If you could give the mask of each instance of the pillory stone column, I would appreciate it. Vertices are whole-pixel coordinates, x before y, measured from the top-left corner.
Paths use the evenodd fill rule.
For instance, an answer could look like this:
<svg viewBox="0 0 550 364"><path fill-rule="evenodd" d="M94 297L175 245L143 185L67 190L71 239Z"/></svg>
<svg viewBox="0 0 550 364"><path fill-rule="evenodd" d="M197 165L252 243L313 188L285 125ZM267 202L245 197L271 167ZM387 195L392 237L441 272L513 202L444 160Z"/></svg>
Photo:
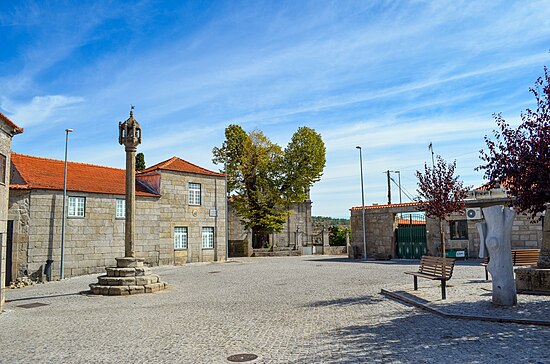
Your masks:
<svg viewBox="0 0 550 364"><path fill-rule="evenodd" d="M129 118L124 122L119 122L119 144L124 145L126 154L126 174L125 219L125 257L130 258L135 258L135 235L134 231L135 223L134 219L135 217L135 158L137 147L141 142L141 128L138 122L134 118L132 109Z"/></svg>
<svg viewBox="0 0 550 364"><path fill-rule="evenodd" d="M124 122L119 123L119 143L125 146L126 158L126 180L125 201L126 205L125 214L125 256L121 258L116 258L117 267L106 267L107 274L98 277L98 284L90 284L92 294L111 295L124 295L155 292L166 288L166 283L162 282L159 276L151 274L151 269L144 266L144 260L135 257L135 163L135 158L137 147L141 142L141 128L138 122L133 117L133 105L130 113L130 117Z"/></svg>

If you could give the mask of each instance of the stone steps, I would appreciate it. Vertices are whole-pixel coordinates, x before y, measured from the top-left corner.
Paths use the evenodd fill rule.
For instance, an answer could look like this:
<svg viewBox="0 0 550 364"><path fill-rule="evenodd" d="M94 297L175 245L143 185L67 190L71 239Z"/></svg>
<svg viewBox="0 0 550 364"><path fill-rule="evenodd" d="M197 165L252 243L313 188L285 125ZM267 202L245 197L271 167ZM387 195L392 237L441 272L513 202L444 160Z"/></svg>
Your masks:
<svg viewBox="0 0 550 364"><path fill-rule="evenodd" d="M105 295L127 295L143 293L153 293L165 289L167 285L162 281L158 275L151 274L151 268L143 266L143 259L124 257L126 258L117 258L117 267L106 267L107 274L98 277L98 283L89 285L92 294Z"/></svg>

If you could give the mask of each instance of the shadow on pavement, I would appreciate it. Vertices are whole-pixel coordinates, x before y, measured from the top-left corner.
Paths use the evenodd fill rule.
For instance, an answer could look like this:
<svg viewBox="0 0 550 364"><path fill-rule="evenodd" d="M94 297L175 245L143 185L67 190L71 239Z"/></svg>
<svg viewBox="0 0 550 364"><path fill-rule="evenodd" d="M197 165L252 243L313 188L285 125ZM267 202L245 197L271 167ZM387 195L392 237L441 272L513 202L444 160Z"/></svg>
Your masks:
<svg viewBox="0 0 550 364"><path fill-rule="evenodd" d="M318 307L339 306L343 306L341 307L363 304L368 304L377 303L383 300L381 298L373 296L363 296L361 297L345 298L337 299L333 300L319 301L309 304L303 307Z"/></svg>
<svg viewBox="0 0 550 364"><path fill-rule="evenodd" d="M547 344L550 339L550 330L542 331L540 327L472 322L459 322L426 313L417 313L396 318L390 321L365 325L353 325L330 331L320 338L316 346L322 348L315 357L294 357L288 363L298 363L317 362L321 359L323 363L394 362L429 363L436 362L446 363L451 362L491 363L508 362L548 362L550 355Z"/></svg>

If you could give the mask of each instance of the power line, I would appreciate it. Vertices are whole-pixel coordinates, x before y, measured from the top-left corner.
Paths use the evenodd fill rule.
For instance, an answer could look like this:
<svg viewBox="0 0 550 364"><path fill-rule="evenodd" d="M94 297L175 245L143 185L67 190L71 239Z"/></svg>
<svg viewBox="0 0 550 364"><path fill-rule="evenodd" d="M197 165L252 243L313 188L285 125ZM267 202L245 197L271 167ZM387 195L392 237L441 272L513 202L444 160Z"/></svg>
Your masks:
<svg viewBox="0 0 550 364"><path fill-rule="evenodd" d="M415 201L414 200L407 192L408 192L402 185L401 188L406 197L411 201ZM392 178L394 177L390 177L391 181L397 186L399 187L398 183Z"/></svg>

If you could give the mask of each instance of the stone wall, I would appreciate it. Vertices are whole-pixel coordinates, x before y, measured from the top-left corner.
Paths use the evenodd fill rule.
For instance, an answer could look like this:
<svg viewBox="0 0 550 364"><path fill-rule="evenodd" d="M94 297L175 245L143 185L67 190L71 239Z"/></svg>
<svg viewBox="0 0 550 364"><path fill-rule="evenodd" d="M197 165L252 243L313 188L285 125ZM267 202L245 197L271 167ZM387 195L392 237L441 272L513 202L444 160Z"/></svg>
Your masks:
<svg viewBox="0 0 550 364"><path fill-rule="evenodd" d="M60 278L61 245L63 191L43 190L13 190L10 195L9 218L14 221L13 244L13 277L30 276L38 280L55 279ZM115 258L124 256L124 219L117 219L115 213L116 199L124 199L121 195L94 194L68 191L67 196L85 196L85 216L81 218L66 217L65 229L64 268L66 277L103 272L105 266L116 266ZM136 256L144 259L149 265L159 265L158 237L159 235L157 198L136 197Z"/></svg>
<svg viewBox="0 0 550 364"><path fill-rule="evenodd" d="M408 204L401 204L377 206L368 206L365 210L367 250L367 258L372 259L385 259L396 258L394 231L395 227L394 222L396 213L417 212L413 202ZM512 248L516 249L541 247L542 239L542 222L531 222L529 216L518 213L513 224L512 238ZM450 221L443 221L443 228L446 240L446 250L454 249L458 250L467 248L469 257L475 258L478 256L480 240L475 224L484 220L469 220L464 213L451 215L448 220L467 220L468 239L450 240ZM360 258L363 254L363 241L362 218L361 209L352 209L350 219L352 232L351 239L351 244L356 256ZM441 241L439 221L436 219L426 218L427 240L428 255L441 255ZM507 202L500 199L499 200L467 202L467 207L482 207Z"/></svg>
<svg viewBox="0 0 550 364"><path fill-rule="evenodd" d="M160 221L161 231L160 237L161 251L161 264L195 262L219 261L224 260L226 255L225 238L225 182L224 178L174 172L162 170L161 175ZM188 227L188 250L174 250L174 227ZM188 182L201 184L201 206L188 205ZM202 249L202 227L214 227L214 249Z"/></svg>
<svg viewBox="0 0 550 364"><path fill-rule="evenodd" d="M5 299L4 296L6 269L7 237L7 220L8 202L10 174L10 165L11 139L12 135L8 133L3 128L0 131L0 153L6 157L5 176L5 182L0 181L0 312L2 311L2 307Z"/></svg>
<svg viewBox="0 0 550 364"><path fill-rule="evenodd" d="M304 203L297 204L290 209L282 231L277 233L273 233L269 235L269 240L274 250L291 249L301 251L304 246L312 246L314 237L313 232L313 226L311 214L311 201L307 199ZM230 257L245 256L253 256L254 253L252 245L252 231L244 227L241 223L238 215L233 205L229 203L229 221L228 225L230 248Z"/></svg>
<svg viewBox="0 0 550 364"><path fill-rule="evenodd" d="M162 171L161 197L150 197L136 196L135 251L136 257L144 259L147 265L181 264L191 262L225 260L225 187L223 178ZM58 279L60 275L62 213L63 192L52 190L11 190L9 204L9 219L14 221L13 243L13 278L30 276L37 280ZM64 267L65 277L104 272L104 267L116 265L115 258L124 256L124 237L125 219L116 217L116 199L124 199L123 195L98 194L68 191L67 196L85 196L85 216L81 218L66 217ZM188 227L188 250L174 250L174 230L176 226ZM188 182L201 183L201 206L187 205ZM202 249L202 227L215 227L215 249ZM217 209L217 216L211 216L211 211Z"/></svg>

